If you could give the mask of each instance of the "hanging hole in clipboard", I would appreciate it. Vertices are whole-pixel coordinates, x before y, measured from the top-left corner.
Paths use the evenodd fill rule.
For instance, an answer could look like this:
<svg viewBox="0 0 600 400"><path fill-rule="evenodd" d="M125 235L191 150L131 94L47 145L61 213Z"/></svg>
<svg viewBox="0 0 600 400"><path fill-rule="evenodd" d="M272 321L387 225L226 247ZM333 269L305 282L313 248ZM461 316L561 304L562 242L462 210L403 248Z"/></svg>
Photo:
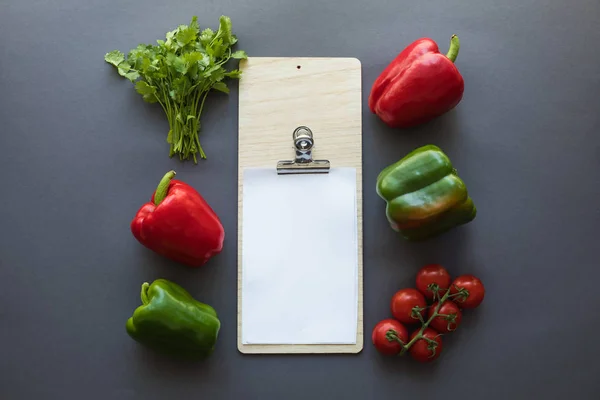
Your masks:
<svg viewBox="0 0 600 400"><path fill-rule="evenodd" d="M298 69L301 69L301 66L299 65L298 64L296 68Z"/></svg>

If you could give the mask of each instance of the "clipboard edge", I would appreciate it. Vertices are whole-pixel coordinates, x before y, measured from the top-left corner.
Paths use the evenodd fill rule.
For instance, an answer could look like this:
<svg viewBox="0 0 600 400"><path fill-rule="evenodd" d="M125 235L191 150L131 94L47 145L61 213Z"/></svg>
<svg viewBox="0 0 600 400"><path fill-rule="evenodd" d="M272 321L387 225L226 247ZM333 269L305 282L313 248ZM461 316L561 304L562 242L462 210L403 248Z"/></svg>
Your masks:
<svg viewBox="0 0 600 400"><path fill-rule="evenodd" d="M357 153L356 157L358 166L353 166L356 170L356 188L357 192L356 203L358 220L357 225L357 256L358 266L357 325L356 344L242 344L242 286L243 282L242 259L243 201L243 184L240 183L243 178L244 167L241 161L242 155L240 151L240 127L238 123L238 136L237 151L238 201L237 240L238 238L237 267L237 348L240 353L249 355L256 354L360 354L364 349L364 317L363 313L364 307L364 259L363 238L364 234L363 213L363 159L362 155L363 143L363 133L362 112L357 117L359 128L359 136ZM362 111L362 63L357 57L268 57L255 56L240 60L239 68L242 73L242 81L244 69L254 60L265 62L290 61L296 62L316 60L317 61L336 60L352 61L360 76L358 84L358 99ZM238 122L241 118L242 108L238 106ZM286 154L281 156L286 159ZM346 167L350 165L342 165Z"/></svg>

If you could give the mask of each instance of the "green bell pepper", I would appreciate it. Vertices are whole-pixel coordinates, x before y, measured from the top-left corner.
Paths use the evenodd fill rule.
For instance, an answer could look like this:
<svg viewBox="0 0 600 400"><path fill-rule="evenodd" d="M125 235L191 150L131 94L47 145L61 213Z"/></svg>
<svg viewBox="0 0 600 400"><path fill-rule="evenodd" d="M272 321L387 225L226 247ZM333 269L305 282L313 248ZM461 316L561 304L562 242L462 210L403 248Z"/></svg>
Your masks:
<svg viewBox="0 0 600 400"><path fill-rule="evenodd" d="M182 287L165 279L157 279L151 284L143 283L141 290L141 300L143 304L136 309L133 314L127 321L126 330L130 337L142 344L154 350L180 358L191 359L200 359L209 356L214 350L220 328L220 321L214 308L196 300Z"/></svg>
<svg viewBox="0 0 600 400"><path fill-rule="evenodd" d="M398 161L383 169L378 176L377 181L376 192L386 203L386 216L392 228L408 240L417 241L423 240L436 236L453 228L470 222L475 218L477 210L467 190L465 183L461 180L447 155L438 147L434 145L427 145L414 150Z"/></svg>

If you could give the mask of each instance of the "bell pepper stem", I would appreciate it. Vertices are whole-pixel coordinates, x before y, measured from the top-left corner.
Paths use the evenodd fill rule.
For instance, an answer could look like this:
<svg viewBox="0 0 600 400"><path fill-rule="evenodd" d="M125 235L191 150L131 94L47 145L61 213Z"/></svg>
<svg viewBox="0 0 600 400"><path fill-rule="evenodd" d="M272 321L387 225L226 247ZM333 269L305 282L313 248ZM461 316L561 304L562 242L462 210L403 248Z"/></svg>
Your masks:
<svg viewBox="0 0 600 400"><path fill-rule="evenodd" d="M446 56L453 62L455 61L458 55L460 47L460 42L458 36L454 34L451 38L449 50Z"/></svg>
<svg viewBox="0 0 600 400"><path fill-rule="evenodd" d="M176 172L172 170L165 174L159 183L155 193L154 202L155 205L159 205L163 201L166 196L168 192L169 185L171 180L176 176Z"/></svg>
<svg viewBox="0 0 600 400"><path fill-rule="evenodd" d="M145 305L149 303L147 292L150 286L148 282L144 282L142 285L141 290L141 295L140 295L142 303L143 304Z"/></svg>

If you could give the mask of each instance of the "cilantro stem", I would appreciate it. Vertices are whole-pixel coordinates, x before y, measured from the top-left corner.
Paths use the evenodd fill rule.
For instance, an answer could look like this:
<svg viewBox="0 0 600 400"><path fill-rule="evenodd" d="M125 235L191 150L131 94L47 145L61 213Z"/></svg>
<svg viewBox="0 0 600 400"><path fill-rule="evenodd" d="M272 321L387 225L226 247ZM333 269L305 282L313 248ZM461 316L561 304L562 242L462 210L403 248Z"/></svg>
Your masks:
<svg viewBox="0 0 600 400"><path fill-rule="evenodd" d="M200 107L199 112L198 111L199 115L202 111L204 106L204 103L209 92L207 90L204 94Z"/></svg>
<svg viewBox="0 0 600 400"><path fill-rule="evenodd" d="M209 92L210 91L205 91L200 107L197 113L198 116L201 116L205 101ZM201 145L200 144L198 135L196 135L196 143L199 151L202 158L206 159L206 156ZM196 118L196 124L198 123L199 119L200 118Z"/></svg>

